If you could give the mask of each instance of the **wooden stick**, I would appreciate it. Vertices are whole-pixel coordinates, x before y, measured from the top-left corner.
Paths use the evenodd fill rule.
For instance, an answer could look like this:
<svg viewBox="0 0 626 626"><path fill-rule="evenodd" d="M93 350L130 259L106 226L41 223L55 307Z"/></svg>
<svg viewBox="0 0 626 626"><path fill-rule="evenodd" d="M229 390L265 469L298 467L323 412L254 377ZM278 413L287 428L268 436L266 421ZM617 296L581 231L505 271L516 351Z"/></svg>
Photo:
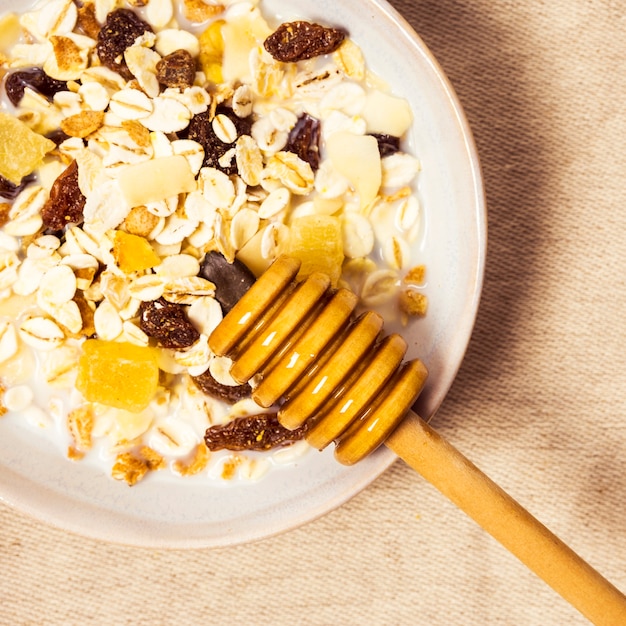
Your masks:
<svg viewBox="0 0 626 626"><path fill-rule="evenodd" d="M596 626L624 626L626 622L626 597L483 473L462 454L411 411L385 442L386 445L483 528Z"/></svg>

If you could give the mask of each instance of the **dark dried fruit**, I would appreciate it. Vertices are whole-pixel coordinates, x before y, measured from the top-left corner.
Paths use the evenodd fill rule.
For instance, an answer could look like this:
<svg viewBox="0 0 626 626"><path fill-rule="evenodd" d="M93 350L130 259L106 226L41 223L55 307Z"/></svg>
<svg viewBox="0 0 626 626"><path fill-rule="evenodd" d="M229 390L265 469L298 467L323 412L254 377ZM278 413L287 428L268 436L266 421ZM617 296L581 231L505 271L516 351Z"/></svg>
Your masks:
<svg viewBox="0 0 626 626"><path fill-rule="evenodd" d="M304 21L296 21L281 24L276 31L265 40L264 46L274 59L283 62L295 62L334 52L343 41L346 35L344 31Z"/></svg>
<svg viewBox="0 0 626 626"><path fill-rule="evenodd" d="M52 141L58 146L69 138L69 136L59 128L54 130L44 136Z"/></svg>
<svg viewBox="0 0 626 626"><path fill-rule="evenodd" d="M215 297L220 304L224 315L229 312L254 283L256 279L253 273L240 261L236 259L231 263L220 253L212 251L206 254L201 264L199 275L215 284Z"/></svg>
<svg viewBox="0 0 626 626"><path fill-rule="evenodd" d="M213 426L206 430L205 443L211 452L223 449L235 451L254 450L261 451L292 444L302 439L306 433L306 424L295 430L288 430L280 424L275 413L270 413L236 418L227 424Z"/></svg>
<svg viewBox="0 0 626 626"><path fill-rule="evenodd" d="M210 396L223 401L229 404L234 404L239 401L251 397L252 390L249 384L237 385L236 386L224 385L215 380L208 370L200 375L192 378L197 387L204 393Z"/></svg>
<svg viewBox="0 0 626 626"><path fill-rule="evenodd" d="M190 87L194 84L196 71L196 64L194 58L187 50L181 49L173 52L162 58L156 65L158 82L167 87L184 89Z"/></svg>
<svg viewBox="0 0 626 626"><path fill-rule="evenodd" d="M0 175L0 196L10 200L15 199L24 188L31 182L35 181L35 176L31 174L22 179L19 185L14 184L4 177Z"/></svg>
<svg viewBox="0 0 626 626"><path fill-rule="evenodd" d="M294 153L301 159L309 163L314 171L318 170L320 161L319 146L321 131L321 125L319 120L305 113L298 118L297 123L290 132L287 143L284 150Z"/></svg>
<svg viewBox="0 0 626 626"><path fill-rule="evenodd" d="M400 138L395 136L384 134L371 134L377 140L380 156L382 158L397 153L400 149Z"/></svg>
<svg viewBox="0 0 626 626"><path fill-rule="evenodd" d="M153 32L151 26L130 9L120 9L109 13L105 22L98 34L96 51L102 64L121 75L128 81L134 77L128 68L124 59L124 51L133 44L135 40L146 32Z"/></svg>
<svg viewBox="0 0 626 626"><path fill-rule="evenodd" d="M213 131L212 124L212 117L209 110L193 117L187 129L187 137L201 144L205 150L204 166L216 168L230 175L237 174L237 166L234 157L230 165L224 166L220 165L219 160L227 151L234 147L234 143L230 144L222 142ZM240 118L227 106L221 105L216 108L216 115L221 114L225 115L234 123L238 137L242 135L249 135L251 131L252 121L251 117Z"/></svg>
<svg viewBox="0 0 626 626"><path fill-rule="evenodd" d="M83 211L86 199L80 190L78 183L78 166L76 161L73 161L55 181L51 189L49 198L41 210L41 215L45 228L56 231L60 231L70 224L75 225L83 223Z"/></svg>
<svg viewBox="0 0 626 626"><path fill-rule="evenodd" d="M142 302L139 311L140 327L147 335L156 339L161 346L165 348L179 350L190 347L200 338L200 334L187 317L186 306L168 302L163 298L154 301Z"/></svg>
<svg viewBox="0 0 626 626"><path fill-rule="evenodd" d="M7 96L13 105L18 106L24 94L25 87L28 87L51 101L55 93L67 90L67 83L50 77L40 67L33 67L16 71L9 74L6 79L5 88Z"/></svg>

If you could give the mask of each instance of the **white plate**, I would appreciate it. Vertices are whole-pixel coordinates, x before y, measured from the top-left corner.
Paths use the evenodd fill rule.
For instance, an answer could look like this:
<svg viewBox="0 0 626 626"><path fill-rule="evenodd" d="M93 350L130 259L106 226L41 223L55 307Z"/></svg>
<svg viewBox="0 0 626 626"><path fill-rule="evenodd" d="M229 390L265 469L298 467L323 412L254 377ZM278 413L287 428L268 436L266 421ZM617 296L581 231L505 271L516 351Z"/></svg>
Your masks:
<svg viewBox="0 0 626 626"><path fill-rule="evenodd" d="M422 416L430 419L443 400L460 366L473 326L482 284L486 239L486 218L479 164L471 134L457 98L433 56L400 15L383 0L291 0L286 12L284 0L261 0L267 14L279 14L284 20L298 17L349 27L350 36L362 47L371 69L390 83L397 94L409 99L416 118L408 137L410 149L422 160L419 190L425 212L425 235L420 242L420 257L427 259L430 306L428 315L407 334L411 356L421 356L430 370L429 381L416 406ZM86 464L72 463L47 446L46 440L0 420L0 500L47 522L95 538L143 546L174 547L224 546L260 539L295 527L336 508L369 484L394 462L394 455L384 447L354 467L344 467L335 462L332 451L308 454L295 466L275 471L259 483L215 488L194 479L147 481L131 489ZM23 0L0 0L0 12L25 9Z"/></svg>

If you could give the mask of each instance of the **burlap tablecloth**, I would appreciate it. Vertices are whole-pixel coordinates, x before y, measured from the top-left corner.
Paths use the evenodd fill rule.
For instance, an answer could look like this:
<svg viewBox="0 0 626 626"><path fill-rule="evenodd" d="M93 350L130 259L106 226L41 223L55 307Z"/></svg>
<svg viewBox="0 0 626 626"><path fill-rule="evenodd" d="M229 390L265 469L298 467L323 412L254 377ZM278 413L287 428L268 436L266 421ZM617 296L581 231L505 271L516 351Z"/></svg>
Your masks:
<svg viewBox="0 0 626 626"><path fill-rule="evenodd" d="M473 339L457 381L434 422L436 427L518 500L620 588L626 589L626 281L626 4L605 0L502 1L478 0L396 0L392 3L407 17L437 57L456 89L473 128L484 170L489 209L489 249L484 294ZM298 530L252 545L217 550L165 551L105 545L49 527L4 506L0 508L0 624L251 624L489 626L581 625L588 622L400 461L390 471L345 506Z"/></svg>

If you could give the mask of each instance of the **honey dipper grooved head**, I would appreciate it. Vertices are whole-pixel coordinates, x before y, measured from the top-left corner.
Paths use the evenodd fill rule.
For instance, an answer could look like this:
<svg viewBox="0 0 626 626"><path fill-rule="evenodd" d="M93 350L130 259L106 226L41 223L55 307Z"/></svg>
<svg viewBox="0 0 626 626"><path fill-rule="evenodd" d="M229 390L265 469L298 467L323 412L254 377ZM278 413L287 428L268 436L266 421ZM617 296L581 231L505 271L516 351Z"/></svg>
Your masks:
<svg viewBox="0 0 626 626"><path fill-rule="evenodd" d="M332 290L330 278L321 272L312 273L302 284L294 283L301 264L290 257L280 256L224 318L209 338L209 346L215 354L233 358L231 373L240 384L259 374L261 381L252 396L264 408L284 400L277 417L284 427L294 429L308 423L307 441L320 450L335 440L337 460L345 464L353 464L377 448L395 428L415 401L426 381L427 371L419 359L400 365L407 348L405 341L397 334L382 338L383 318L371 310L354 319L353 313L359 298L348 289Z"/></svg>

